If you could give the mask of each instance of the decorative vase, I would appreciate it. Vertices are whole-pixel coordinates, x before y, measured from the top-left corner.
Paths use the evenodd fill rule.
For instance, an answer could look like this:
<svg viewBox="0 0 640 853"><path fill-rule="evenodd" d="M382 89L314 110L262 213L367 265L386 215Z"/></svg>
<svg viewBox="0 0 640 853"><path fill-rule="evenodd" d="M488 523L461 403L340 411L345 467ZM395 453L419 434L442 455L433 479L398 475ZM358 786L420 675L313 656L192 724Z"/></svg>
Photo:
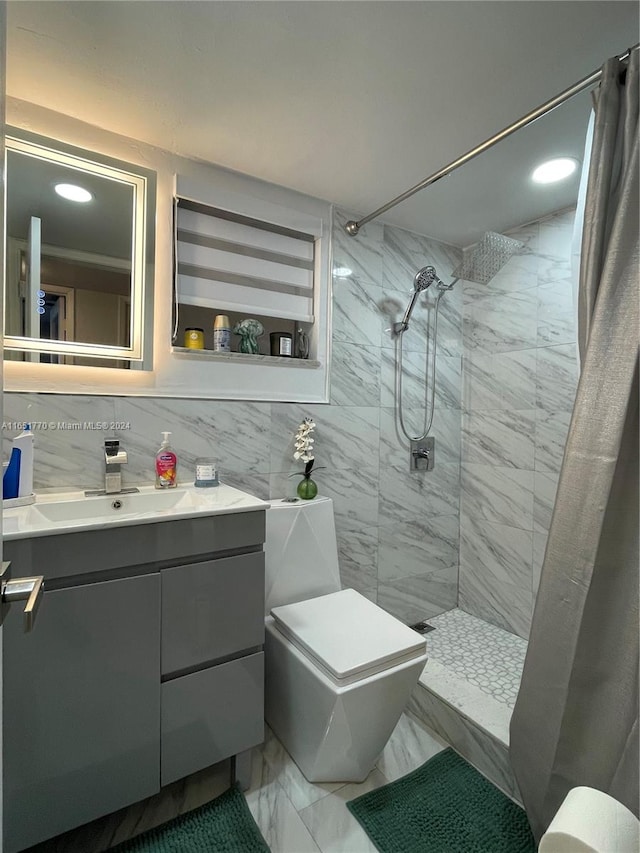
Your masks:
<svg viewBox="0 0 640 853"><path fill-rule="evenodd" d="M255 336L251 334L245 334L240 337L239 352L247 354L256 354L259 352L259 348L257 340Z"/></svg>
<svg viewBox="0 0 640 853"><path fill-rule="evenodd" d="M310 477L306 477L297 485L297 494L300 499L307 500L315 498L317 494L318 490L316 483Z"/></svg>

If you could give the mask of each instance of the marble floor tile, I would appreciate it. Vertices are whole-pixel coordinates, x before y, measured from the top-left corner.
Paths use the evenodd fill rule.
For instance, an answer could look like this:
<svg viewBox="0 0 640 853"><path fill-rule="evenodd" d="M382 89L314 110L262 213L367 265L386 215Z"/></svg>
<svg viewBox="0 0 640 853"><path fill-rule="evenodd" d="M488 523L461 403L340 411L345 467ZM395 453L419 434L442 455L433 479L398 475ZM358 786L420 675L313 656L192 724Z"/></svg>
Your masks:
<svg viewBox="0 0 640 853"><path fill-rule="evenodd" d="M322 853L376 853L376 848L358 822L347 809L346 805L348 801L388 783L388 779L375 767L364 782L348 784L302 810L300 816ZM296 848L291 848L287 853L293 853Z"/></svg>
<svg viewBox="0 0 640 853"><path fill-rule="evenodd" d="M284 790L298 812L343 786L343 782L325 783L310 783L306 778L283 746L267 725L265 731L265 741L261 749L264 760L269 766L272 777L277 780Z"/></svg>
<svg viewBox="0 0 640 853"><path fill-rule="evenodd" d="M413 718L403 713L377 762L376 766L390 782L395 780L415 770L439 752L446 748L448 744L440 738L430 732Z"/></svg>
<svg viewBox="0 0 640 853"><path fill-rule="evenodd" d="M501 704L513 708L520 684L527 646L526 640L457 608L429 619L429 624L437 629L427 635L429 661L435 661L446 668L457 677L474 686Z"/></svg>
<svg viewBox="0 0 640 853"><path fill-rule="evenodd" d="M272 853L318 853L318 847L278 779L278 771L267 762L261 750L255 749L252 758L251 786L245 793L249 809Z"/></svg>

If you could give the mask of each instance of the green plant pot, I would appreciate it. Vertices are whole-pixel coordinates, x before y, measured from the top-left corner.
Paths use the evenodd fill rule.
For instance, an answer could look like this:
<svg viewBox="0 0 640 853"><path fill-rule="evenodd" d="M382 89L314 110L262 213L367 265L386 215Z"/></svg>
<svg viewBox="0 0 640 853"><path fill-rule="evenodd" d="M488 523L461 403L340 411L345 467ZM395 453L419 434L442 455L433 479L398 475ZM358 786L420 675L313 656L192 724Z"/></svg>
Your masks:
<svg viewBox="0 0 640 853"><path fill-rule="evenodd" d="M316 483L310 478L305 478L297 485L297 493L298 497L304 500L309 500L316 497L318 490Z"/></svg>

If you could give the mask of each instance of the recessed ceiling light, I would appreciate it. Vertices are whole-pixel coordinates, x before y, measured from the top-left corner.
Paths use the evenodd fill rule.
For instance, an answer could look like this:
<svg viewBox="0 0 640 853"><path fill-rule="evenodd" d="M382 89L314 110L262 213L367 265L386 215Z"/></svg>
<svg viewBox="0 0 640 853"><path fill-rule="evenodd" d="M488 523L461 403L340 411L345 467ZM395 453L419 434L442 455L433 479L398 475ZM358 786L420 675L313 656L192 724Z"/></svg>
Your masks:
<svg viewBox="0 0 640 853"><path fill-rule="evenodd" d="M352 275L352 270L347 267L335 267L333 271L336 277L347 277Z"/></svg>
<svg viewBox="0 0 640 853"><path fill-rule="evenodd" d="M80 203L85 203L90 201L94 198L91 193L85 189L77 185L64 183L56 184L54 188L56 193L67 200L68 200Z"/></svg>
<svg viewBox="0 0 640 853"><path fill-rule="evenodd" d="M544 184L553 183L565 179L576 171L578 163L575 159L563 157L549 160L542 163L535 169L531 175L531 179L537 183Z"/></svg>

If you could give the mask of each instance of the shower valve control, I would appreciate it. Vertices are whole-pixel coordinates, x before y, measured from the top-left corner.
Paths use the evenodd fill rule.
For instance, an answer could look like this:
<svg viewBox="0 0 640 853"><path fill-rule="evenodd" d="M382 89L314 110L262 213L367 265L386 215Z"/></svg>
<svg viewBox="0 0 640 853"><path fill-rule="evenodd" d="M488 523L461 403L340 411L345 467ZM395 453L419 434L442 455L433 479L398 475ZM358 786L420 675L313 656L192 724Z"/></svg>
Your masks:
<svg viewBox="0 0 640 853"><path fill-rule="evenodd" d="M429 471L433 469L435 462L435 437L429 436L419 440L412 440L410 446L410 471Z"/></svg>

